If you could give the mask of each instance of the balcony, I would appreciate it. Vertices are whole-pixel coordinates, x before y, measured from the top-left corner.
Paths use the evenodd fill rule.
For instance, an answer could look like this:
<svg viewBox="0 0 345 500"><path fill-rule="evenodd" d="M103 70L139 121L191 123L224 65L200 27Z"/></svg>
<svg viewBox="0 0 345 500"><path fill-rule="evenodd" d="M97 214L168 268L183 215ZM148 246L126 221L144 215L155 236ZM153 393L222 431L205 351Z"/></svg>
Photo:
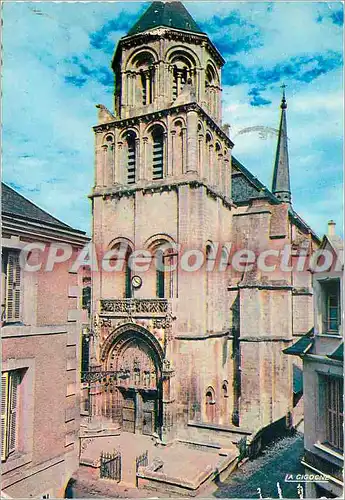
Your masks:
<svg viewBox="0 0 345 500"><path fill-rule="evenodd" d="M165 317L170 311L170 302L166 299L136 299L131 298L127 299L104 299L100 300L100 308L99 313L103 316L118 318L131 316L134 317L147 317L154 318Z"/></svg>

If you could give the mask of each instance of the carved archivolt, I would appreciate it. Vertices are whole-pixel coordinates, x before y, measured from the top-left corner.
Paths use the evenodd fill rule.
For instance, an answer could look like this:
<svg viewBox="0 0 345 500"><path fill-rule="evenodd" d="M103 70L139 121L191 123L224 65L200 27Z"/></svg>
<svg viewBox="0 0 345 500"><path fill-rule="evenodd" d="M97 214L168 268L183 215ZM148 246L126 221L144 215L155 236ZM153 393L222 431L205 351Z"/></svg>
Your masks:
<svg viewBox="0 0 345 500"><path fill-rule="evenodd" d="M161 372L164 356L163 350L158 340L146 329L134 323L128 323L122 325L114 330L106 339L101 349L101 359L103 363L107 361L109 362L110 357L114 354L114 359L127 348L135 341L142 351L149 353L155 365L158 372ZM115 365L113 370L116 370Z"/></svg>
<svg viewBox="0 0 345 500"><path fill-rule="evenodd" d="M107 364L109 370L114 370L117 375L117 380L118 384L124 387L128 386L147 389L156 390L158 383L157 377L158 373L158 368L156 365L152 351L146 343L134 337L127 342L117 343L109 353Z"/></svg>

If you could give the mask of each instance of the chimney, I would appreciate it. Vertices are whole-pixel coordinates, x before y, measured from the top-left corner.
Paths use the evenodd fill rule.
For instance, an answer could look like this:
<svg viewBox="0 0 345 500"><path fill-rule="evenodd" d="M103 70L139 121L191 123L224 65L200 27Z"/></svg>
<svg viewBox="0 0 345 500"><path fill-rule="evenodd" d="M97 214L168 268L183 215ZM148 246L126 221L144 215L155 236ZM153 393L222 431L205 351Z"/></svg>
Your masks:
<svg viewBox="0 0 345 500"><path fill-rule="evenodd" d="M335 236L335 229L336 223L332 220L331 219L328 223L328 236Z"/></svg>

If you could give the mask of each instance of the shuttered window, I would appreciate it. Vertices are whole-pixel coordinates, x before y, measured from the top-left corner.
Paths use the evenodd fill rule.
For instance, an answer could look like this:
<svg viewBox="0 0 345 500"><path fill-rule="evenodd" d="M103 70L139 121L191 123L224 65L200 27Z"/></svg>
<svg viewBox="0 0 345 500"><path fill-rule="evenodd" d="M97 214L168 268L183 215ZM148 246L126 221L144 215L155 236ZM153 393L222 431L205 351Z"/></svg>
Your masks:
<svg viewBox="0 0 345 500"><path fill-rule="evenodd" d="M8 383L8 373L2 373L2 379L1 402L1 447L2 445L1 452L1 461L6 460L8 453L7 439L8 419L8 388L9 390Z"/></svg>
<svg viewBox="0 0 345 500"><path fill-rule="evenodd" d="M164 294L165 289L164 278L164 271L158 270L157 269L156 279L157 283L156 284L156 294L158 298L164 298L165 296L165 292Z"/></svg>
<svg viewBox="0 0 345 500"><path fill-rule="evenodd" d="M147 80L146 75L143 71L140 76L141 80L142 88L142 104L145 105L147 104Z"/></svg>
<svg viewBox="0 0 345 500"><path fill-rule="evenodd" d="M156 293L157 298L165 298L165 278L164 271L162 268L164 264L164 253L160 250L158 250L156 256Z"/></svg>
<svg viewBox="0 0 345 500"><path fill-rule="evenodd" d="M5 315L5 322L14 322L22 320L21 319L21 270L19 262L19 253L10 251L7 255L6 276L6 292Z"/></svg>
<svg viewBox="0 0 345 500"><path fill-rule="evenodd" d="M328 282L322 283L322 288L324 305L323 324L323 333L336 334L339 332L340 322L341 322L340 297L340 284L339 280L331 280Z"/></svg>
<svg viewBox="0 0 345 500"><path fill-rule="evenodd" d="M152 156L153 180L163 179L163 169L164 163L163 159L164 155L164 143L163 130L159 127L154 129L152 136L152 149L153 147Z"/></svg>
<svg viewBox="0 0 345 500"><path fill-rule="evenodd" d="M135 136L132 134L130 134L127 139L127 183L130 184L134 184L136 181L136 151Z"/></svg>
<svg viewBox="0 0 345 500"><path fill-rule="evenodd" d="M326 439L327 443L337 449L342 451L344 443L343 438L343 378L327 377L326 380Z"/></svg>
<svg viewBox="0 0 345 500"><path fill-rule="evenodd" d="M1 454L1 460L5 461L10 453L16 450L17 444L17 427L18 395L18 388L21 377L20 371L11 371L2 373L1 413L1 441L2 445Z"/></svg>
<svg viewBox="0 0 345 500"><path fill-rule="evenodd" d="M90 371L89 370L89 355L90 341L89 337L83 334L82 336L81 355L81 381L84 382L85 380L86 372Z"/></svg>
<svg viewBox="0 0 345 500"><path fill-rule="evenodd" d="M127 298L131 298L132 296L132 277L131 268L129 264L129 260L130 254L129 254L126 259L125 266L125 297Z"/></svg>

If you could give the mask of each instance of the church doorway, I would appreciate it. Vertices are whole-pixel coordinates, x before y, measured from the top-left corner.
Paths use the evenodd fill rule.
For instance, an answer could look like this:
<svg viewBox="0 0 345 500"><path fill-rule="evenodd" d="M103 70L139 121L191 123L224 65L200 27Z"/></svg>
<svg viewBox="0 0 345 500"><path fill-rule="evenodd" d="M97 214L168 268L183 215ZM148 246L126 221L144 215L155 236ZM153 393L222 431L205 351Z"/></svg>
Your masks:
<svg viewBox="0 0 345 500"><path fill-rule="evenodd" d="M141 389L125 389L121 388L122 398L120 405L120 416L119 423L122 422L122 429L124 432L139 433L146 435L151 435L158 431L158 424L159 404L158 391L149 391Z"/></svg>
<svg viewBox="0 0 345 500"><path fill-rule="evenodd" d="M142 419L142 434L148 435L152 435L156 431L157 423L158 405L158 401L157 394L150 392L152 393L142 394L143 399L142 400L143 404Z"/></svg>
<svg viewBox="0 0 345 500"><path fill-rule="evenodd" d="M162 391L161 376L161 356L157 348L148 336L143 336L140 332L128 330L119 336L115 336L114 341L110 347L106 357L105 368L108 373L114 371L114 375L109 374L103 385L102 404L103 414L118 424L124 432L148 435L156 433L160 434L161 422Z"/></svg>
<svg viewBox="0 0 345 500"><path fill-rule="evenodd" d="M122 413L122 427L123 431L128 432L135 433L136 409L136 397L135 392L131 391L127 391L123 396Z"/></svg>

